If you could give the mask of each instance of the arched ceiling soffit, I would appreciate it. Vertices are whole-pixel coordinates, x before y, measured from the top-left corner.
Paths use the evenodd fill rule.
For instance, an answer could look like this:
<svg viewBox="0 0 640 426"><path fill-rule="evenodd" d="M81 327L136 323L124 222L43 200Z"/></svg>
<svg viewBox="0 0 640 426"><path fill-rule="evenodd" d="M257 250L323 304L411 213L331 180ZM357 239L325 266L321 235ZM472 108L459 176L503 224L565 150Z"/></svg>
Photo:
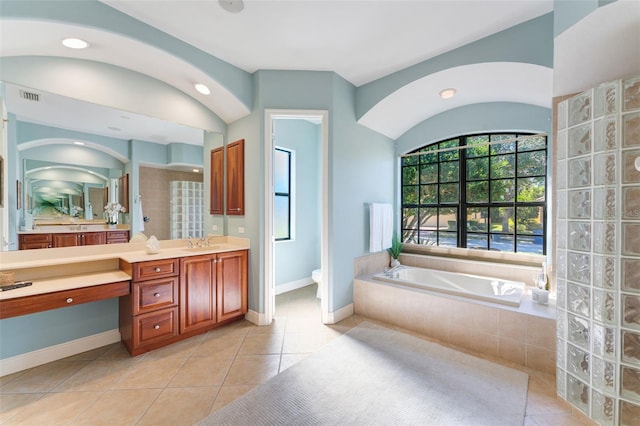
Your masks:
<svg viewBox="0 0 640 426"><path fill-rule="evenodd" d="M423 77L402 87L380 101L357 122L394 140L419 123L439 113L466 105L493 102L510 102L528 104L550 108L552 102L553 72L552 68L527 63L493 62L474 64L451 68ZM438 94L445 88L456 88L456 95L449 99L442 99Z"/></svg>
<svg viewBox="0 0 640 426"><path fill-rule="evenodd" d="M554 97L580 92L600 83L630 76L640 74L640 1L617 1L600 7L557 36L554 41Z"/></svg>
<svg viewBox="0 0 640 426"><path fill-rule="evenodd" d="M94 165L89 156L86 165L92 165L97 167L120 168L130 160L127 157L108 147L91 141L74 139L60 138L44 138L21 143L17 147L18 151L24 154L28 154L29 150L36 149L42 147L53 147L58 146L65 148L65 154L77 161L83 157L80 153L85 150L96 150L114 159L113 164L105 164L104 157L99 161L96 161ZM84 145L78 147L77 142L82 142ZM70 148L74 149L75 153L69 151Z"/></svg>
<svg viewBox="0 0 640 426"><path fill-rule="evenodd" d="M228 124L249 114L250 110L240 99L212 75L205 72L191 63L158 47L121 34L90 27L63 23L21 19L3 19L0 28L0 35L3 41L0 45L0 57L19 56L38 56L80 59L113 65L139 73L160 81L180 91L193 102L203 105ZM60 40L70 36L81 38L89 42L90 48L81 50L67 49L61 45ZM207 85L211 90L211 94L207 96L199 94L193 86L198 82ZM87 96L99 96L100 88L87 87ZM131 111L143 114L158 116L144 111Z"/></svg>

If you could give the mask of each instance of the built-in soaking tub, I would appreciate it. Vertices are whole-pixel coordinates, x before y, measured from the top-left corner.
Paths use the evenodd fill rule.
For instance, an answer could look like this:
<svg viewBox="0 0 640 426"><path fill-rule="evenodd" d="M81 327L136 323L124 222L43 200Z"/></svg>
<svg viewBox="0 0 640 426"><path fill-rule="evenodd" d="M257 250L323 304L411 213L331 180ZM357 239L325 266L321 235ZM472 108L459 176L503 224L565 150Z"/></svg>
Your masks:
<svg viewBox="0 0 640 426"><path fill-rule="evenodd" d="M413 267L402 266L390 273L381 273L373 276L374 279L400 285L429 290L447 294L460 296L512 306L519 306L525 285L524 283L495 278Z"/></svg>

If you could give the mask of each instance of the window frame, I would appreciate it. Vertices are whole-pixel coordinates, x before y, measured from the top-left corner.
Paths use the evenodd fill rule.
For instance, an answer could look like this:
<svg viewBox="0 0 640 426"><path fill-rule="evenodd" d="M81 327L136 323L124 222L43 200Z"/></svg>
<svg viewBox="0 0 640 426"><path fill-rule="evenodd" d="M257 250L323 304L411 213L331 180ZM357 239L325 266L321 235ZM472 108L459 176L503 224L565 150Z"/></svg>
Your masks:
<svg viewBox="0 0 640 426"><path fill-rule="evenodd" d="M521 132L483 132L452 137L427 144L401 156L400 165L401 241L414 247L433 247L492 252L500 244L504 244L503 235L511 242L511 251L499 250L500 253L510 253L520 255L546 255L549 225L547 218L549 190L549 141L547 135ZM526 179L542 179L542 195L535 201L519 201L521 185L526 185ZM507 208L512 209L506 232L492 229L492 208ZM511 176L492 175L493 159L509 160L511 156L513 163ZM457 201L442 202L442 184L457 183ZM445 230L441 222L443 209L455 209L455 246L451 238L453 231L450 220ZM470 200L471 194L467 193L469 183L486 183L483 200ZM506 193L510 193L511 199L504 201L493 199L492 187L499 182L506 183ZM484 228L474 229L470 227L468 215L471 209L476 209L484 220ZM468 168L476 158L478 163L486 162L486 169L478 169L483 175L474 179ZM443 179L442 164L451 164L457 163L457 181L448 173ZM535 217L539 217L542 222L540 229L522 229L524 220L530 220ZM479 155L471 155L474 138L485 138ZM541 251L517 251L525 241L532 241L535 247L541 247ZM486 245L471 247L467 238L471 235L478 235L481 242L486 241ZM520 223L520 215L525 213L524 209L529 209L529 215L540 209L538 216L526 216ZM418 218L408 226L407 213L413 214ZM520 173L523 167L533 169L536 173ZM533 140L533 144L522 144L522 137ZM502 144L514 144L511 150L504 150ZM435 220L429 220L430 230L424 218L435 216ZM445 236L449 236L449 244L443 243ZM407 203L407 198L413 198L414 203ZM431 185L435 190L424 192ZM429 171L427 176L422 176L425 170ZM459 148L451 149L452 144ZM416 160L407 160L410 156ZM531 188L539 188L538 184Z"/></svg>
<svg viewBox="0 0 640 426"><path fill-rule="evenodd" d="M288 201L287 212L288 210L288 217L287 224L288 236L284 237L276 237L275 232L275 226L274 229L274 241L279 242L294 241L295 219L295 209L293 208L294 204L295 184L294 174L295 168L295 151L283 147L275 146L274 149L274 157L277 150L286 153L288 156L288 192L277 192L274 184L273 194L274 202L273 200L274 207L276 204L275 197L286 197ZM276 171L275 166L276 162L274 160L274 176Z"/></svg>

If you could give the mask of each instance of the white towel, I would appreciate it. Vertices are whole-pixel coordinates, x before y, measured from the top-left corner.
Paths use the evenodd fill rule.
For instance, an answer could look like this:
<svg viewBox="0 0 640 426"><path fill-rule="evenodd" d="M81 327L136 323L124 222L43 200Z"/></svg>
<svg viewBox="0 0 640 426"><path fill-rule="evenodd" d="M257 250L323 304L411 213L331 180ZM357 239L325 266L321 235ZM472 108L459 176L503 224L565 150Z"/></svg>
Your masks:
<svg viewBox="0 0 640 426"><path fill-rule="evenodd" d="M370 243L369 252L378 252L390 247L392 246L393 223L393 208L391 204L371 203L370 206Z"/></svg>
<svg viewBox="0 0 640 426"><path fill-rule="evenodd" d="M137 202L137 207L135 211L136 217L136 221L138 224L138 228L139 232L143 232L144 230L144 217L142 209L141 201L141 197L138 197Z"/></svg>

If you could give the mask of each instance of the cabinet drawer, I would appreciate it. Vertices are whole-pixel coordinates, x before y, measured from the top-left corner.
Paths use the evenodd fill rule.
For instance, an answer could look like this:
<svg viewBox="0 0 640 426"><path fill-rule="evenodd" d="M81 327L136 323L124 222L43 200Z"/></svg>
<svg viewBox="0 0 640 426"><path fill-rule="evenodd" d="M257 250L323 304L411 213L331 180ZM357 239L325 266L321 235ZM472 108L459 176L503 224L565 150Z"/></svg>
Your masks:
<svg viewBox="0 0 640 426"><path fill-rule="evenodd" d="M153 344L160 341L174 337L178 335L178 307L173 308L168 308L160 311L144 314L134 317L134 347L139 347Z"/></svg>
<svg viewBox="0 0 640 426"><path fill-rule="evenodd" d="M177 259L169 259L137 263L133 265L133 280L137 281L160 278L174 276L178 275L178 266L179 260Z"/></svg>
<svg viewBox="0 0 640 426"><path fill-rule="evenodd" d="M124 230L122 231L108 231L107 234L107 244L120 243L127 243L129 240L129 231Z"/></svg>
<svg viewBox="0 0 640 426"><path fill-rule="evenodd" d="M117 297L129 295L130 281L122 281L113 283L99 285L70 290L35 295L1 300L0 303L0 319L2 319L55 309Z"/></svg>
<svg viewBox="0 0 640 426"><path fill-rule="evenodd" d="M133 314L135 315L177 305L178 299L178 277L167 278L152 280L134 283L132 288L133 300Z"/></svg>

